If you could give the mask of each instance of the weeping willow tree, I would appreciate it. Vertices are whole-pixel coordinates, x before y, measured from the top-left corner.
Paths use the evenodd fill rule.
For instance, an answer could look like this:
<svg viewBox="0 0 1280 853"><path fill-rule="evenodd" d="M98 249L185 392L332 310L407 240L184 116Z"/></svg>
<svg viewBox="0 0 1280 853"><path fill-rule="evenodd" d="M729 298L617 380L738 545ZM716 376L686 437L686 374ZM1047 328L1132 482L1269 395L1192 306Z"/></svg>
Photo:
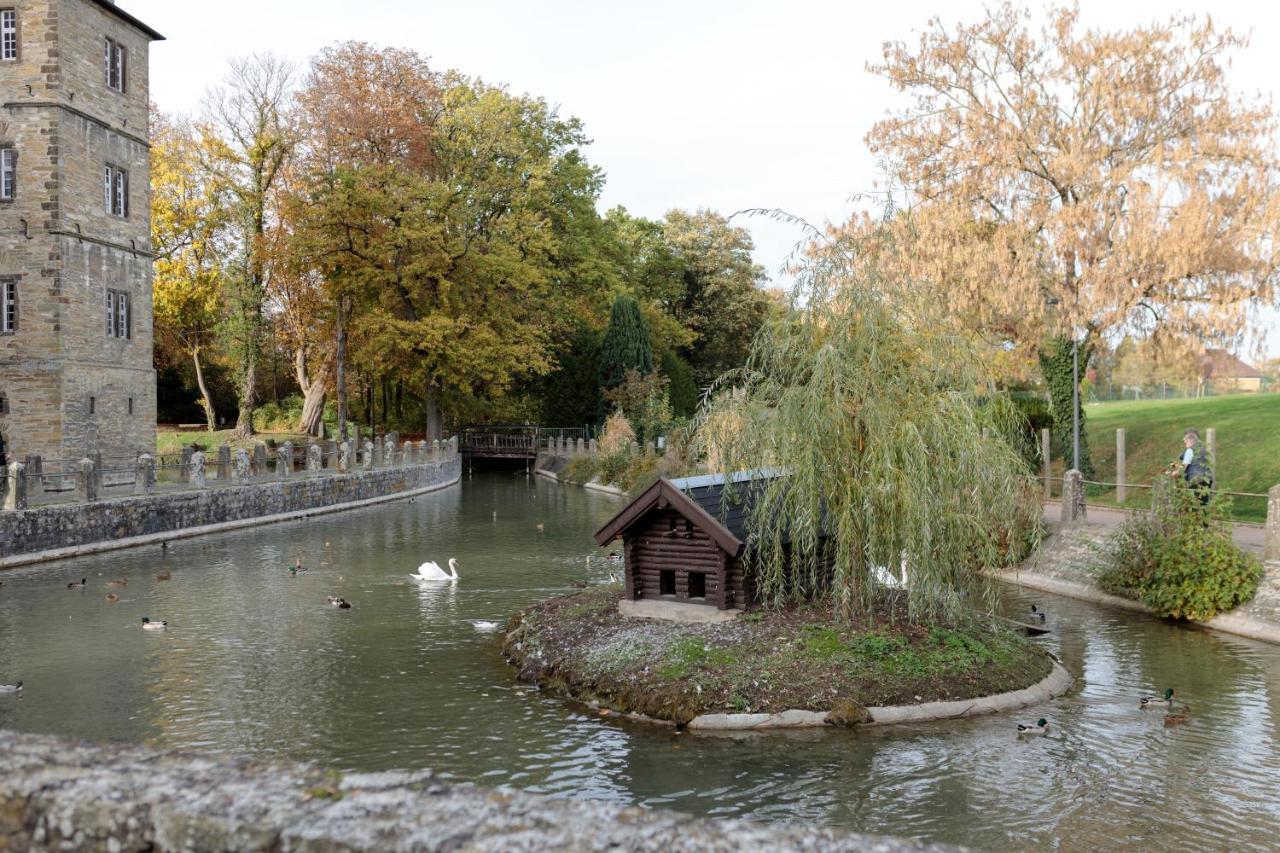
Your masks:
<svg viewBox="0 0 1280 853"><path fill-rule="evenodd" d="M866 253L830 245L807 262L799 275L790 311L768 323L755 338L746 366L722 378L700 416L699 434L711 463L724 471L780 469L784 474L727 489L726 501L740 500L742 488L753 488L747 566L762 597L773 605L818 594L830 595L841 617L857 620L904 596L910 619L952 618L993 601L993 591L979 569L1001 564L1020 548L1039 517L1026 466L1009 439L1016 428L1014 408L993 391L977 349L944 315L945 307L910 301L901 287L887 287ZM905 580L905 595L884 581L889 573Z"/></svg>

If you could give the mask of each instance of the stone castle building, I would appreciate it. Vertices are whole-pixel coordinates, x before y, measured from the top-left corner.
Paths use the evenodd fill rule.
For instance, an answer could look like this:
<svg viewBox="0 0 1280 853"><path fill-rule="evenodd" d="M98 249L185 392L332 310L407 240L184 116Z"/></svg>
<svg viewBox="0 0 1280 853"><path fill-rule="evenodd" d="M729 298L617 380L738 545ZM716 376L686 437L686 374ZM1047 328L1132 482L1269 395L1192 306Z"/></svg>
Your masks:
<svg viewBox="0 0 1280 853"><path fill-rule="evenodd" d="M0 0L0 307L0 456L12 462L40 454L46 469L99 452L107 468L155 448L156 396L153 362L148 119L148 44L164 37L108 0Z"/></svg>

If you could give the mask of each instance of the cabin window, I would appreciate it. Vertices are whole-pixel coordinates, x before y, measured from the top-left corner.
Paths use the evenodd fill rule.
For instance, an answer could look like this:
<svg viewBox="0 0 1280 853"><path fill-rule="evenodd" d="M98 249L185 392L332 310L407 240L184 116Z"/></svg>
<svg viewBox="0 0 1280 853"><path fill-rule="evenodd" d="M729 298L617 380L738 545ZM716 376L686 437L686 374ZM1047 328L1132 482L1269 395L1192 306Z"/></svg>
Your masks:
<svg viewBox="0 0 1280 853"><path fill-rule="evenodd" d="M688 598L706 598L706 575L702 572L688 572Z"/></svg>
<svg viewBox="0 0 1280 853"><path fill-rule="evenodd" d="M675 571L670 569L665 569L659 571L659 594L664 596L668 595L673 596L676 594Z"/></svg>

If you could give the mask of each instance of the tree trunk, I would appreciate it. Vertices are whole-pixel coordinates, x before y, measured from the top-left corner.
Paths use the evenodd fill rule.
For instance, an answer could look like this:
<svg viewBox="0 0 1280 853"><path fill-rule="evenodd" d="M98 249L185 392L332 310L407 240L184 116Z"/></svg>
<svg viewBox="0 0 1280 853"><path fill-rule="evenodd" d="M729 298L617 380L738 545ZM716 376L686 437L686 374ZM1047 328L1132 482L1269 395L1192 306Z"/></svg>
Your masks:
<svg viewBox="0 0 1280 853"><path fill-rule="evenodd" d="M299 426L300 431L312 436L320 435L327 392L326 383L327 376L322 376L313 381L304 395L304 403Z"/></svg>
<svg viewBox="0 0 1280 853"><path fill-rule="evenodd" d="M425 405L426 427L426 441L443 440L443 428L440 404L440 385L434 380L429 380L427 387Z"/></svg>
<svg viewBox="0 0 1280 853"><path fill-rule="evenodd" d="M336 378L337 412L339 427L340 441L344 442L348 440L346 375L345 363L346 345L345 312L345 298L339 300L335 359L336 363Z"/></svg>
<svg viewBox="0 0 1280 853"><path fill-rule="evenodd" d="M198 386L202 396L202 404L206 413L207 429L211 432L216 431L216 414L212 400L204 379L202 365L200 357L200 347L196 346L191 350Z"/></svg>
<svg viewBox="0 0 1280 853"><path fill-rule="evenodd" d="M1041 349L1039 360L1051 396L1051 409L1054 417L1053 434L1059 452L1070 468L1073 445L1073 364L1071 339L1059 336L1047 342ZM1094 474L1087 435L1083 408L1080 404L1078 411L1080 434L1080 467L1086 478ZM1086 338L1079 346L1079 363L1082 376L1092 348L1092 339Z"/></svg>
<svg viewBox="0 0 1280 853"><path fill-rule="evenodd" d="M239 437L246 438L252 437L255 433L253 422L253 414L256 401L256 359L250 361L245 372L242 386L239 412L236 427L236 433Z"/></svg>

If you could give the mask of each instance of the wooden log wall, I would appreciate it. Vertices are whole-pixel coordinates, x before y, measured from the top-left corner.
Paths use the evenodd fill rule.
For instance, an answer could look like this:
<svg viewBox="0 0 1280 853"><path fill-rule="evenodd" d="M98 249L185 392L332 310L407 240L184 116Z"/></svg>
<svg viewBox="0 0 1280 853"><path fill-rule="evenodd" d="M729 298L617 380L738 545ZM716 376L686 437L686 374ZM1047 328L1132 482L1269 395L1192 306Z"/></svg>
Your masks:
<svg viewBox="0 0 1280 853"><path fill-rule="evenodd" d="M666 509L652 512L644 523L630 531L625 544L627 592L630 598L660 598L660 571L671 570L675 571L676 600L688 600L688 572L693 571L705 573L705 601L721 606L724 601L720 582L723 552L705 533L674 510Z"/></svg>

